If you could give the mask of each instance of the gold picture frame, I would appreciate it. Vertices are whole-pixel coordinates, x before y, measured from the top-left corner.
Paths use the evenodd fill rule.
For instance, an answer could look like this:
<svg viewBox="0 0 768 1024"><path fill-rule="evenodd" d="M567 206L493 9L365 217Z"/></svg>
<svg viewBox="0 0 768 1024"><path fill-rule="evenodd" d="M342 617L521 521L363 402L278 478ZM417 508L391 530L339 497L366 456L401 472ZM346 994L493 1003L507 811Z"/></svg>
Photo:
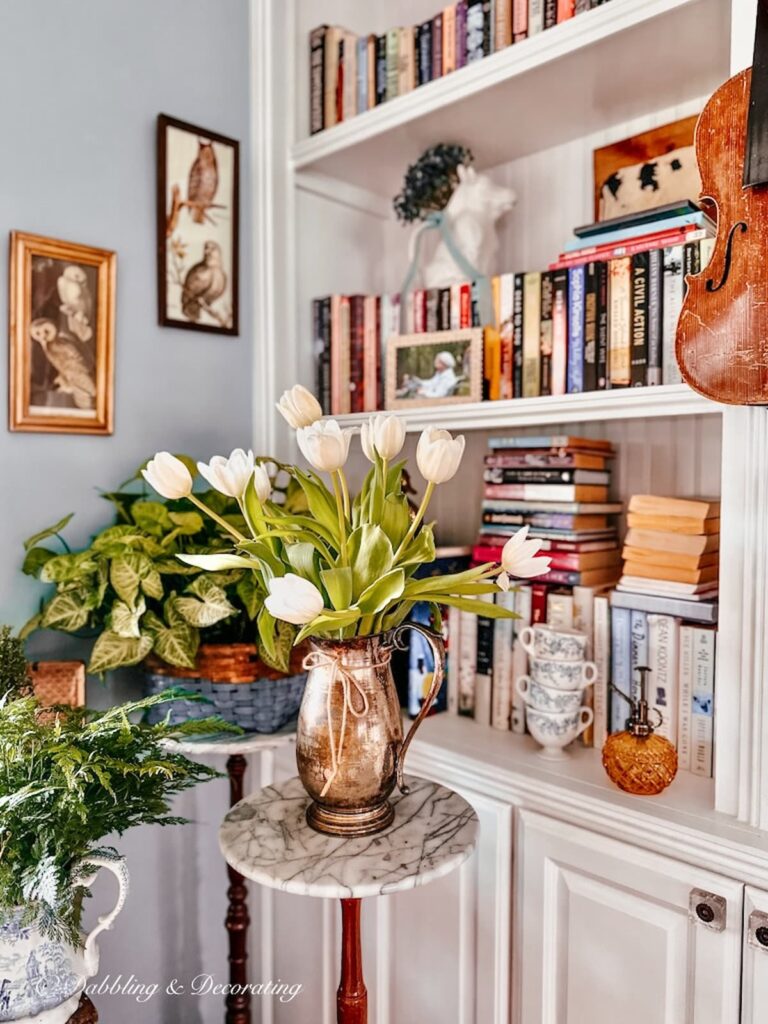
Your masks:
<svg viewBox="0 0 768 1024"><path fill-rule="evenodd" d="M406 335L394 335L387 341L385 384L385 409L413 409L428 406L461 404L481 401L483 384L483 328L472 328Z"/></svg>
<svg viewBox="0 0 768 1024"><path fill-rule="evenodd" d="M14 431L108 435L113 432L116 253L112 251L21 232L10 233L9 370L9 430Z"/></svg>

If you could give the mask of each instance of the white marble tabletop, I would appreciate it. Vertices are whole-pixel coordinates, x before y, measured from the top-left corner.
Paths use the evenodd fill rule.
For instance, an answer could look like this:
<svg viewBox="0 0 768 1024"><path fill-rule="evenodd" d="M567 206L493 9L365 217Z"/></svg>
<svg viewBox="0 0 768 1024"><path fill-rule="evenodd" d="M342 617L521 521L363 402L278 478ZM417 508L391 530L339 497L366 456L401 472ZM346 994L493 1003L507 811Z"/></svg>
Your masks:
<svg viewBox="0 0 768 1024"><path fill-rule="evenodd" d="M165 744L169 750L191 756L207 754L234 755L246 755L264 750L277 748L295 742L296 726L294 722L287 727L275 733L268 734L251 732L240 735L225 732L216 734L179 740L166 740Z"/></svg>
<svg viewBox="0 0 768 1024"><path fill-rule="evenodd" d="M356 838L327 836L311 829L304 818L309 799L298 777L264 788L239 802L225 817L219 832L220 847L227 862L244 876L266 886L301 895L337 898L357 898L409 890L450 873L469 857L478 841L479 823L475 810L456 792L419 777L406 777L410 791L407 796L396 791L391 798L396 813L392 826L377 835Z"/></svg>

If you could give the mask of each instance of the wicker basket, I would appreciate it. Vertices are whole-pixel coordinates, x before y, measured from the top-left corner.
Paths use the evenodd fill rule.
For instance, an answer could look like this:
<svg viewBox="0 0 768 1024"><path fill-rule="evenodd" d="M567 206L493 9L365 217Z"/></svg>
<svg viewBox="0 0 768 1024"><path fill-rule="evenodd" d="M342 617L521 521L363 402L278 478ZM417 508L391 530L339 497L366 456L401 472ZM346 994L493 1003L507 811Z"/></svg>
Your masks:
<svg viewBox="0 0 768 1024"><path fill-rule="evenodd" d="M306 674L301 667L305 650L298 648L292 652L290 674L284 675L259 660L255 644L204 644L200 646L195 670L176 668L151 655L145 662L146 694L154 695L172 687L180 687L205 697L205 701L178 700L172 704L151 709L147 717L151 724L164 719L170 710L170 722L175 725L191 719L216 715L250 732L273 733L285 726L298 712L306 681Z"/></svg>
<svg viewBox="0 0 768 1024"><path fill-rule="evenodd" d="M35 661L30 664L29 671L34 693L43 707L50 707L56 705L68 705L81 708L85 703L85 691L86 675L84 661Z"/></svg>

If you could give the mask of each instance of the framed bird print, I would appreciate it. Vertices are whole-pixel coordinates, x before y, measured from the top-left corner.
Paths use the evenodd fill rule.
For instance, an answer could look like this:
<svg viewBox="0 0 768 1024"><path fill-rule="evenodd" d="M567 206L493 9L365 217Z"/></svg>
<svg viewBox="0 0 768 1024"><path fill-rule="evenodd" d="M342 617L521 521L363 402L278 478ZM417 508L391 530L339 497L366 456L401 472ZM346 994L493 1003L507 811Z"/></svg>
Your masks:
<svg viewBox="0 0 768 1024"><path fill-rule="evenodd" d="M114 359L116 254L111 251L19 232L10 233L10 339L9 422L10 430L57 433L111 434L113 429L113 367Z"/></svg>
<svg viewBox="0 0 768 1024"><path fill-rule="evenodd" d="M231 335L238 335L238 277L239 145L237 141L161 114L157 126L158 182L157 212L159 321L161 325Z"/></svg>

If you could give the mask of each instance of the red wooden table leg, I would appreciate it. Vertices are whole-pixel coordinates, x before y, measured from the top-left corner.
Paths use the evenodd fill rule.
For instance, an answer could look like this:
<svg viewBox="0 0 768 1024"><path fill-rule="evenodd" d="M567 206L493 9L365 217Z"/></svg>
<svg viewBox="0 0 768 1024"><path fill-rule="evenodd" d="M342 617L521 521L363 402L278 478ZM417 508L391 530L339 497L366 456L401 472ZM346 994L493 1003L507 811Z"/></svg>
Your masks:
<svg viewBox="0 0 768 1024"><path fill-rule="evenodd" d="M337 993L337 1024L367 1024L367 993L363 976L360 921L361 907L361 899L341 899L342 919L342 954L340 983Z"/></svg>
<svg viewBox="0 0 768 1024"><path fill-rule="evenodd" d="M247 936L250 923L247 902L247 889L244 877L228 865L229 886L227 893L229 903L225 923L229 936L229 952L228 959L230 967L229 977L230 985L244 987L247 982ZM229 993L226 997L226 1024L251 1024L250 994L247 990L235 994ZM243 780L247 765L245 757L236 753L228 758L227 767L230 783L230 807L243 798Z"/></svg>

